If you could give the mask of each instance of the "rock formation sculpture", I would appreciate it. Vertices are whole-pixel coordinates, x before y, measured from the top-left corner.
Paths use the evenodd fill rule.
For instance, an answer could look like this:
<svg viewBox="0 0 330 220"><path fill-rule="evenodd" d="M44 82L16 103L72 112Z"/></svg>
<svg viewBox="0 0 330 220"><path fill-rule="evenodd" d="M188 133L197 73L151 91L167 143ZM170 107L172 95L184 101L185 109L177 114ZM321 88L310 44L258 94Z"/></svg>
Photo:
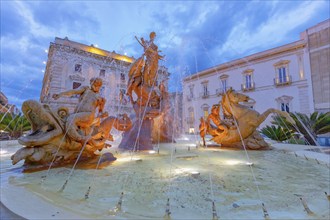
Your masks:
<svg viewBox="0 0 330 220"><path fill-rule="evenodd" d="M270 147L264 140L256 130L259 125L272 113L276 113L284 117L289 121L294 123L294 122L288 113L271 108L261 114L245 105L243 104L253 100L248 96L237 92L230 88L222 96L221 103L212 106L211 112L205 121L202 117L201 119L200 128L200 133L203 140L205 136L205 132L214 137L210 139L224 147L237 148L243 148L243 141L246 148L255 150L266 149L270 149ZM222 106L224 118L221 119L220 114L220 107Z"/></svg>

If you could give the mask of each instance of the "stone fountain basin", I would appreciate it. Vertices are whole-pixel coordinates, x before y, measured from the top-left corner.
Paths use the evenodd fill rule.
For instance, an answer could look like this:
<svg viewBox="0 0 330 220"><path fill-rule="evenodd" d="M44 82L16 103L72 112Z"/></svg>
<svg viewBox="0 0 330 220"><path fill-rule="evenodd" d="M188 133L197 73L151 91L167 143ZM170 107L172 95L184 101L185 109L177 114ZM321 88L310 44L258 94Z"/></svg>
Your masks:
<svg viewBox="0 0 330 220"><path fill-rule="evenodd" d="M265 204L271 219L330 219L329 202L323 192L329 192L329 168L323 163L319 164L314 160L307 160L282 150L264 151L248 151L249 161L244 151L225 150L218 148L196 148L192 140L177 140L177 144L160 144L160 154L156 151L135 153L131 155L127 152L120 152L115 146L109 149L119 159L111 165L101 170L75 170L63 192L58 192L70 173L70 168L61 168L51 169L49 173L42 171L34 173L21 173L20 164L12 167L9 157L21 146L2 146L1 165L1 202L15 213L29 219L146 219L163 218L165 213L167 198L170 198L171 219L212 219L212 202L214 198L219 219L263 219L261 201ZM115 212L115 207L119 199L121 192L124 192L122 207L122 212ZM314 214L307 214L301 202L299 197L303 197ZM85 195L89 187L91 187L89 198L84 200ZM43 175L47 175L46 181L40 184ZM253 167L249 166L246 162L253 162Z"/></svg>

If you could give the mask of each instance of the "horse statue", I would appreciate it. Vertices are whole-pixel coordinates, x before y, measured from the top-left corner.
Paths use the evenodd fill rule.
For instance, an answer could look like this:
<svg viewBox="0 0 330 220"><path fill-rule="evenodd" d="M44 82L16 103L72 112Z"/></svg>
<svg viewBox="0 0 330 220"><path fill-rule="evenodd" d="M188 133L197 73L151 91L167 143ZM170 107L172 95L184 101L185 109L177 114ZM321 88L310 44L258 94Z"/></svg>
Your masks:
<svg viewBox="0 0 330 220"><path fill-rule="evenodd" d="M13 164L15 164L22 160L25 160L24 165L28 167L35 165L41 167L46 167L52 162L58 165L69 164L77 159L80 152L81 152L81 158L93 158L97 156L94 152L102 150L106 145L107 147L106 141L114 141L110 132L113 127L120 131L127 131L132 127L132 123L129 117L125 114L115 117L109 116L104 119L97 117L92 125L87 131L80 127L77 132L82 135L88 134L89 139L84 144L79 141L74 139L68 135L68 129L72 129L73 126L68 125L68 121L72 115L69 116L68 109L64 107L60 107L55 110L50 108L50 106L34 100L28 100L23 103L22 108L23 113L31 124L32 129L31 133L21 137L18 140L19 143L26 146L17 151L11 158Z"/></svg>
<svg viewBox="0 0 330 220"><path fill-rule="evenodd" d="M261 114L245 105L244 104L252 100L254 102L249 96L239 93L230 88L222 96L221 104L224 114L227 118L221 120L219 114L220 109L212 108L215 109L208 117L207 121L201 120L202 123L206 124L208 133L213 136L212 140L224 147L242 147L242 140L246 148L255 150L260 149L269 149L270 147L263 139L256 130L259 125L272 113L275 113L286 118L288 122L295 123L288 113L272 108L268 109L263 113ZM211 121L216 121L216 126L215 127L211 125Z"/></svg>

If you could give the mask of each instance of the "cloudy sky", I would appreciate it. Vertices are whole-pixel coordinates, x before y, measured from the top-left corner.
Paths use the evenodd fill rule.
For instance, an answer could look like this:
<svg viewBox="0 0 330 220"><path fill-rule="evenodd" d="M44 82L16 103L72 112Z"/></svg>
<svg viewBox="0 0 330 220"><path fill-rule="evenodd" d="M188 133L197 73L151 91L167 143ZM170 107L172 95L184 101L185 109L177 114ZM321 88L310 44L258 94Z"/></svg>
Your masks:
<svg viewBox="0 0 330 220"><path fill-rule="evenodd" d="M161 64L169 68L171 75L171 90L175 91L180 89L181 80L184 74L191 74L224 62L295 41L299 39L299 34L308 28L329 18L329 1L316 0L312 1L289 0L271 1L165 1L70 1L22 1L0 0L1 8L1 90L8 98L10 103L15 104L19 107L25 99L39 99L45 66L44 62L47 58L45 51L57 36L61 38L67 37L71 40L86 44L97 44L100 48L110 51L114 50L118 53L126 53L130 56L138 57L144 52L133 36L148 38L150 32L154 30L157 34L156 43L166 58Z"/></svg>

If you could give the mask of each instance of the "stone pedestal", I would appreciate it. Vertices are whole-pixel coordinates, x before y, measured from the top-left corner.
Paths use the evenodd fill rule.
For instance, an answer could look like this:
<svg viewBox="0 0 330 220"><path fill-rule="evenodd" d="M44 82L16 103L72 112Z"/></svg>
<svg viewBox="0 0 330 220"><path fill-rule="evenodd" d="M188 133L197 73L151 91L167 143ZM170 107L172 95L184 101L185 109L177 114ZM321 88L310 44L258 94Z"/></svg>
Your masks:
<svg viewBox="0 0 330 220"><path fill-rule="evenodd" d="M151 135L152 119L148 118L145 118L142 122L142 126L141 124L141 120L136 120L133 124L133 125L132 129L123 133L123 137L121 142L119 146L118 147L119 149L128 150L138 151L141 150L152 150L153 148Z"/></svg>

